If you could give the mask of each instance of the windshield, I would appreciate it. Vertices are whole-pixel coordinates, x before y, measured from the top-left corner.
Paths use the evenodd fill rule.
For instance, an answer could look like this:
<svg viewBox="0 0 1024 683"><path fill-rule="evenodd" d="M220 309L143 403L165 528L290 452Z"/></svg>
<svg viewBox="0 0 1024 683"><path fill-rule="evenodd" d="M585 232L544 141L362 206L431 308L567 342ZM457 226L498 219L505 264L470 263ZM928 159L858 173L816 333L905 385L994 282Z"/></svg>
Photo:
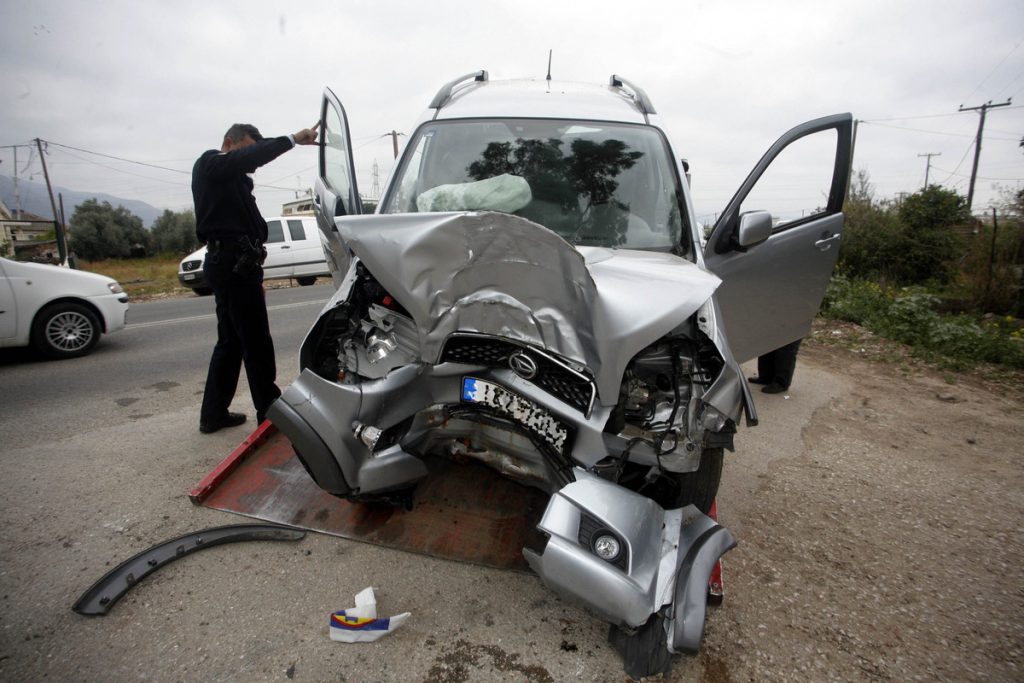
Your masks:
<svg viewBox="0 0 1024 683"><path fill-rule="evenodd" d="M690 245L681 243L683 217L677 181L665 142L657 130L646 126L565 120L491 119L431 122L421 127L411 143L382 211L388 213L435 211L490 210L512 213L545 226L575 245L687 251Z"/></svg>

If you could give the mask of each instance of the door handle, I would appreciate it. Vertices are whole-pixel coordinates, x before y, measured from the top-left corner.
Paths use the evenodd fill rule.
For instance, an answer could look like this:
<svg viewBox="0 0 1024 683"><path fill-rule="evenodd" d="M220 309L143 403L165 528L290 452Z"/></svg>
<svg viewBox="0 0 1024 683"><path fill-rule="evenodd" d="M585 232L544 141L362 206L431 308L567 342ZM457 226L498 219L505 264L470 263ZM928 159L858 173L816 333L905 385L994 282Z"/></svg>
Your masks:
<svg viewBox="0 0 1024 683"><path fill-rule="evenodd" d="M821 251L826 251L831 248L833 242L837 240L841 239L841 235L836 234L829 237L821 239L815 242L814 245L816 247Z"/></svg>
<svg viewBox="0 0 1024 683"><path fill-rule="evenodd" d="M290 249L290 245L282 245L281 247L282 251L284 249Z"/></svg>

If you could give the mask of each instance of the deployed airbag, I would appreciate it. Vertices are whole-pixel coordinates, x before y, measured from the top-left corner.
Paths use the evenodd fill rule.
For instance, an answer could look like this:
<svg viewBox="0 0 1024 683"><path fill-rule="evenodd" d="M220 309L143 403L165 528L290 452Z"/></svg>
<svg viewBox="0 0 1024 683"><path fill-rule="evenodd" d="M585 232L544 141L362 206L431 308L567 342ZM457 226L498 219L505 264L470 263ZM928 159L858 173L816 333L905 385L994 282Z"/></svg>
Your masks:
<svg viewBox="0 0 1024 683"><path fill-rule="evenodd" d="M421 212L436 212L484 210L511 213L524 208L532 199L532 194L528 183L524 178L508 174L504 174L487 179L468 183L440 185L422 193L416 199L417 209Z"/></svg>

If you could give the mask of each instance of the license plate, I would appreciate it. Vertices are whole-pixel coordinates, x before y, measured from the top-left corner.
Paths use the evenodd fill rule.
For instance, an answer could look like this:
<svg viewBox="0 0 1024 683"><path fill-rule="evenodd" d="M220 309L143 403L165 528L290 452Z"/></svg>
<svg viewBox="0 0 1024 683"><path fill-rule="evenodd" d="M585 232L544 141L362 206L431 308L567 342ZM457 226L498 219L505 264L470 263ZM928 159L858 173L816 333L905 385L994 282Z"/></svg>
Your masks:
<svg viewBox="0 0 1024 683"><path fill-rule="evenodd" d="M196 279L196 274L194 273L190 273L188 274L184 274L183 279L186 280L192 280Z"/></svg>
<svg viewBox="0 0 1024 683"><path fill-rule="evenodd" d="M544 408L529 400L517 395L494 383L470 377L464 377L462 387L462 401L486 406L512 419L527 428L563 454L568 436L568 430Z"/></svg>

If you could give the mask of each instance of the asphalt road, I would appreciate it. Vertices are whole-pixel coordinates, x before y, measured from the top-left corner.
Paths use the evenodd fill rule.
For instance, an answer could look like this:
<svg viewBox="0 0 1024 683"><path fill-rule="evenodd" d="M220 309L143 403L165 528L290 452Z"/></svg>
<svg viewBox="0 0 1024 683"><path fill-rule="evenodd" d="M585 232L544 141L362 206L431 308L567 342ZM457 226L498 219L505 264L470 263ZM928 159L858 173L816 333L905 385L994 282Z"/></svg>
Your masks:
<svg viewBox="0 0 1024 683"><path fill-rule="evenodd" d="M217 338L213 298L195 296L130 304L127 329L103 337L91 355L59 363L42 359L30 349L0 349L0 383L5 399L0 402L0 442L7 447L21 447L38 439L40 432L71 435L99 425L122 425L165 412L194 406L197 416L210 352ZM297 374L297 352L302 339L333 289L330 284L267 290L268 309L276 348L279 385L286 386ZM243 377L234 407L253 413Z"/></svg>

